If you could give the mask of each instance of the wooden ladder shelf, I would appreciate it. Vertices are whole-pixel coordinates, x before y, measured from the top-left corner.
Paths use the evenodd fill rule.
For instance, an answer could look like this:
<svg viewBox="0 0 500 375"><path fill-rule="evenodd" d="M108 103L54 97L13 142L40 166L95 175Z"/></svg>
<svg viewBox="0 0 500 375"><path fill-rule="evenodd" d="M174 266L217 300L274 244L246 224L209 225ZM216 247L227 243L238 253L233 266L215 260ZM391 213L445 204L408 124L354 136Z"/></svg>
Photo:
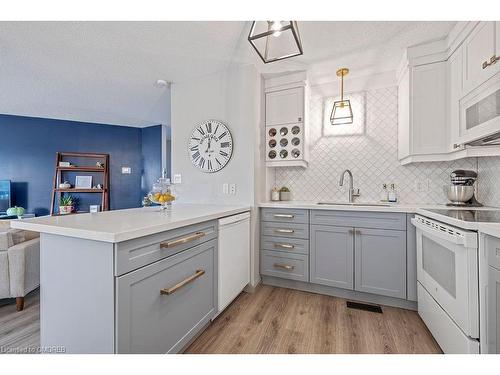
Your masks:
<svg viewBox="0 0 500 375"><path fill-rule="evenodd" d="M59 207L58 203L62 194L67 193L75 194L76 193L101 193L101 208L104 212L109 210L109 154L91 153L63 152L57 152L56 155L55 169L51 197L51 215L58 215L55 210ZM59 185L65 181L63 177L66 172L77 172L98 173L102 173L102 188L60 188ZM94 165L74 166L58 166L61 161L70 161L75 159L79 161L91 158ZM100 161L104 166L100 167L95 164Z"/></svg>

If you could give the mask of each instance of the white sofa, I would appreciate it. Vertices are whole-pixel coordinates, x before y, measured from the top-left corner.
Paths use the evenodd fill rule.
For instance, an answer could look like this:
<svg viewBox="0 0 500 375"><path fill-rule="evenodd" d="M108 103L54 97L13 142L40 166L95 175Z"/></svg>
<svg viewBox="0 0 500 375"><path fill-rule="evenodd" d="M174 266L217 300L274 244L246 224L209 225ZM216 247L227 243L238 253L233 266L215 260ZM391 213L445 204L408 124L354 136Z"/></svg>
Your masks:
<svg viewBox="0 0 500 375"><path fill-rule="evenodd" d="M9 227L0 227L0 299L9 298L16 298L17 311L21 311L24 307L24 296L39 286L39 262L40 243L39 234L34 232L12 229ZM1 223L5 226L6 223Z"/></svg>

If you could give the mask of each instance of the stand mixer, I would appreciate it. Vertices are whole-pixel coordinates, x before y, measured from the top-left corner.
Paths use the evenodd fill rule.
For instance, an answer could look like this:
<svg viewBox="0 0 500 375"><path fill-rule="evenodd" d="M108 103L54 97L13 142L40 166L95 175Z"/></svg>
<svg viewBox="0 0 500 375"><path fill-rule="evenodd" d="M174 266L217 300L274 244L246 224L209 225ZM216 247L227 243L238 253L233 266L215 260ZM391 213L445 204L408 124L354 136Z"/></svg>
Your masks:
<svg viewBox="0 0 500 375"><path fill-rule="evenodd" d="M478 202L474 195L475 191L475 183L477 179L477 173L470 170L455 170L450 174L451 185L445 186L445 192L449 201L446 206L469 207L480 207L483 205Z"/></svg>

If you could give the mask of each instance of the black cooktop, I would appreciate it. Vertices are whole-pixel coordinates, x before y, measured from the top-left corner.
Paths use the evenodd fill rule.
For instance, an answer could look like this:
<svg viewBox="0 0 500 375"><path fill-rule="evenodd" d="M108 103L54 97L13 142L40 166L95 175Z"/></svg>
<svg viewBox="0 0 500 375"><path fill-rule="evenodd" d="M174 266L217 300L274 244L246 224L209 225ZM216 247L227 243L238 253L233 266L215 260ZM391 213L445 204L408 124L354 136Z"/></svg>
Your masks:
<svg viewBox="0 0 500 375"><path fill-rule="evenodd" d="M500 223L500 210L487 210L465 209L429 209L428 211L446 216L455 219L470 222Z"/></svg>

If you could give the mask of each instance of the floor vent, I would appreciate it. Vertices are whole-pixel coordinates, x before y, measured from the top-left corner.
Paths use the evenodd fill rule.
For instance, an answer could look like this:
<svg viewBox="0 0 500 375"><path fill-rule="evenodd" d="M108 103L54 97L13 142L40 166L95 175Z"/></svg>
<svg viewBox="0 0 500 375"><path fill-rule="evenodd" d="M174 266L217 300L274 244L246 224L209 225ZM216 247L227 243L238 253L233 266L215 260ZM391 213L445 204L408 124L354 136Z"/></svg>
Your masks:
<svg viewBox="0 0 500 375"><path fill-rule="evenodd" d="M382 315L383 311L379 305L374 305L356 302L348 301L346 302L347 308L362 310L377 313L381 313Z"/></svg>

